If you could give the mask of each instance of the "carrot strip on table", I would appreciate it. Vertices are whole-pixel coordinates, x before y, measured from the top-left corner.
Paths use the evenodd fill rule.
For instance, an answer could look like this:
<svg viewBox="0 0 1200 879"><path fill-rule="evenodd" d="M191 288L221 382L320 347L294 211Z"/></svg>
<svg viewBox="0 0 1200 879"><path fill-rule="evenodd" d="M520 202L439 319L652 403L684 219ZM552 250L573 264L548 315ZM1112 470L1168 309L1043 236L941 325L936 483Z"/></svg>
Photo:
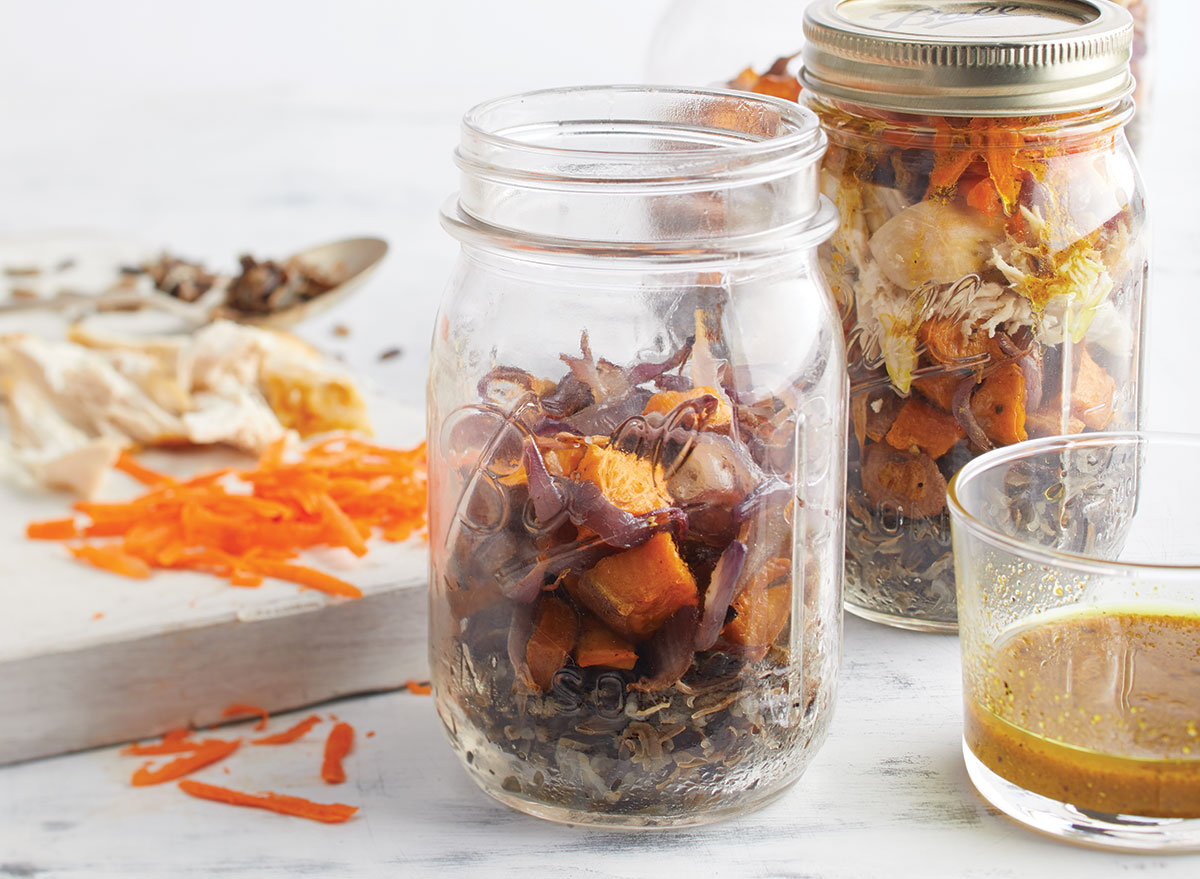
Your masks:
<svg viewBox="0 0 1200 879"><path fill-rule="evenodd" d="M413 695L430 695L432 691L431 682L420 682L413 680L407 680L405 686Z"/></svg>
<svg viewBox="0 0 1200 879"><path fill-rule="evenodd" d="M250 794L223 787L185 779L179 782L180 789L191 796L232 805L259 808L287 815L305 818L326 823L341 823L347 821L358 811L358 807L339 803L323 804L302 798L271 793Z"/></svg>
<svg viewBox="0 0 1200 879"><path fill-rule="evenodd" d="M233 753L240 746L241 738L230 741L212 739L203 741L189 756L181 757L154 770L150 769L148 763L134 772L131 782L134 786L145 786L157 784L176 779L221 760Z"/></svg>
<svg viewBox="0 0 1200 879"><path fill-rule="evenodd" d="M26 534L28 538L38 540L64 540L78 537L78 532L74 518L61 519L33 522L26 527Z"/></svg>
<svg viewBox="0 0 1200 879"><path fill-rule="evenodd" d="M345 782L346 776L343 765L343 760L352 748L354 736L354 729L349 723L339 722L331 730L325 744L324 757L321 770L321 775L324 781L330 784L339 784Z"/></svg>
<svg viewBox="0 0 1200 879"><path fill-rule="evenodd" d="M282 745L291 743L302 737L322 719L317 715L312 715L282 732L252 740L250 744L259 745Z"/></svg>
<svg viewBox="0 0 1200 879"><path fill-rule="evenodd" d="M229 718L241 715L256 715L260 718L255 727L256 730L260 731L266 728L269 717L269 712L261 707L239 703L234 703L225 708L222 714L222 718Z"/></svg>

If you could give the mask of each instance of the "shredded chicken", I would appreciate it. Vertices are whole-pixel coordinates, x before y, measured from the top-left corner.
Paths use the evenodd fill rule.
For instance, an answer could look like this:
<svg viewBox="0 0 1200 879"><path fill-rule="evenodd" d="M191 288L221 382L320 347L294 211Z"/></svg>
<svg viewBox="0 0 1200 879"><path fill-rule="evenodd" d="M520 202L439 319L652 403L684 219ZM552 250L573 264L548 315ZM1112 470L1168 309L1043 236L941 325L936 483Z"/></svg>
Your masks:
<svg viewBox="0 0 1200 879"><path fill-rule="evenodd" d="M0 337L0 377L11 425L13 455L39 483L91 496L97 491L121 448L129 445L224 444L256 454L293 430L305 436L338 428L370 432L365 405L351 380L329 368L316 351L291 335L219 321L188 336L125 338L100 336L75 327L65 341L51 341L28 335Z"/></svg>

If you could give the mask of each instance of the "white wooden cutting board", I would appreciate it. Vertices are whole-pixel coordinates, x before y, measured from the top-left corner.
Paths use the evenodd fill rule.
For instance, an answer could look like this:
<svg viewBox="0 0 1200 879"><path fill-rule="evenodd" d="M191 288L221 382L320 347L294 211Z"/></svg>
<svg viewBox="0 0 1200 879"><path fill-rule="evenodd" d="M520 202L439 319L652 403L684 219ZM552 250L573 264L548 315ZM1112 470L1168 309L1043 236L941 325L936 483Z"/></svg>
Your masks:
<svg viewBox="0 0 1200 879"><path fill-rule="evenodd" d="M365 596L350 601L270 579L256 589L236 588L215 577L188 572L155 571L149 580L129 580L74 561L61 543L27 540L24 529L29 521L65 517L74 497L21 484L0 453L0 764L159 734L173 727L214 724L228 705L239 702L279 711L354 693L393 688L427 676L427 548L419 538L400 545L372 538L369 553L360 560L342 548L312 553L303 560L357 584ZM45 297L64 287L89 291L111 281L119 264L136 262L154 253L145 246L81 233L0 242L0 268L28 264L52 267L37 278L12 280L6 272L0 282L27 285ZM368 389L365 395L378 442L410 448L424 437L424 416ZM180 476L252 461L227 450L148 453L142 460L156 468ZM0 332L28 332L54 337L64 333L63 317L39 313L0 315ZM128 499L145 489L121 473L111 473L101 499ZM141 329L154 333L160 316L148 314ZM127 330L132 316L113 316Z"/></svg>
<svg viewBox="0 0 1200 879"><path fill-rule="evenodd" d="M129 580L74 561L61 543L27 540L24 527L31 520L59 518L69 513L71 496L15 486L11 479L0 479L0 764L153 735L180 726L213 724L227 706L237 701L280 711L349 694L393 688L427 676L426 633L427 546L420 537L398 545L373 537L368 554L361 559L340 548L311 552L305 560L360 586L365 597L350 601L270 579L257 589L235 588L219 578L190 572L155 571L149 580ZM407 448L422 440L423 415L377 397L370 401L378 441ZM248 461L225 451L146 454L144 462L179 476ZM133 497L142 489L121 473L113 473L103 494L113 499Z"/></svg>

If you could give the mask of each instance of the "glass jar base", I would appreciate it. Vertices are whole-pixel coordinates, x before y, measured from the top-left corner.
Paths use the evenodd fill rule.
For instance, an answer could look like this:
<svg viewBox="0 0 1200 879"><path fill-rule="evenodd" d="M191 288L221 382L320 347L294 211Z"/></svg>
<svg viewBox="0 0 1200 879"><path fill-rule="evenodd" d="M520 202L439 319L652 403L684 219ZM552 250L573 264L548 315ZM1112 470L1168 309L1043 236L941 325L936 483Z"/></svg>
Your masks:
<svg viewBox="0 0 1200 879"><path fill-rule="evenodd" d="M1041 833L1093 848L1142 852L1200 852L1200 819L1162 818L1111 814L1079 809L1071 805L1030 792L1004 779L985 766L973 753L964 740L963 751L968 774L977 791L991 804L1016 821Z"/></svg>
<svg viewBox="0 0 1200 879"><path fill-rule="evenodd" d="M957 621L939 620L932 620L895 615L856 605L848 601L843 605L846 611L856 616L869 621L897 628L923 632L956 633L958 629Z"/></svg>
<svg viewBox="0 0 1200 879"><path fill-rule="evenodd" d="M495 786L486 779L467 769L468 773L481 790L497 801L517 811L539 818L562 824L632 830L660 830L707 825L734 819L764 807L781 796L799 780L793 779L760 796L749 797L725 806L709 807L703 810L684 814L672 813L657 815L641 812L629 814L596 812L555 805L531 799Z"/></svg>

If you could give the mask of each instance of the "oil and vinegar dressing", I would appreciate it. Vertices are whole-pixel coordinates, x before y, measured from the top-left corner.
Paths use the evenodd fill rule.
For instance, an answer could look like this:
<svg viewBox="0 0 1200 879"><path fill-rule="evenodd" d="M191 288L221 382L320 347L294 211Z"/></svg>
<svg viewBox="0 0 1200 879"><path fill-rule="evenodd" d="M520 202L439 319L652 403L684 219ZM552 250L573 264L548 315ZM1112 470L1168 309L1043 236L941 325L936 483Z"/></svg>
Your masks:
<svg viewBox="0 0 1200 879"><path fill-rule="evenodd" d="M1154 817L1200 818L1200 615L1123 609L1065 615L1023 627L997 641L984 661L969 664L965 696L965 741L975 756L996 774L1030 791L1085 809L1108 813Z"/></svg>

